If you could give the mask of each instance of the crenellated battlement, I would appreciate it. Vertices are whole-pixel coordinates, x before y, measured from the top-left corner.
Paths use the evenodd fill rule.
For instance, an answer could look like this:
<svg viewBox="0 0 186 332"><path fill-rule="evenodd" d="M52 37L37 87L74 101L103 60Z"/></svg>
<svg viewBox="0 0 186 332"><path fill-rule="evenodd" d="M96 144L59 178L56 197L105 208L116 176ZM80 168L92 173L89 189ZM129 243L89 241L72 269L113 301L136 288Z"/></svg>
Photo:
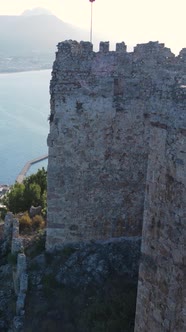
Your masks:
<svg viewBox="0 0 186 332"><path fill-rule="evenodd" d="M125 43L123 42L119 43L116 43L116 52L119 53L125 53L127 51L127 47Z"/></svg>
<svg viewBox="0 0 186 332"><path fill-rule="evenodd" d="M173 54L169 48L165 47L165 43L160 43L157 41L153 42L151 41L147 43L141 44L137 44L134 48L134 52L127 52L127 47L124 42L116 43L115 51L110 51L109 45L109 41L103 42L102 40L99 45L99 51L94 52L93 48L93 44L87 41L83 41L79 42L71 40L68 40L61 42L57 45L58 49L57 54L61 56L66 58L68 56L79 57L83 56L91 59L93 55L96 56L97 54L108 55L108 54L117 56L118 55L125 57L127 56L131 58L138 58L146 60L151 59L156 59L166 61L172 60L175 64L182 59L182 63L186 56L186 52L185 48L181 50L177 57Z"/></svg>
<svg viewBox="0 0 186 332"><path fill-rule="evenodd" d="M99 47L99 52L104 53L108 53L109 51L109 42L108 41L106 42L100 42Z"/></svg>
<svg viewBox="0 0 186 332"><path fill-rule="evenodd" d="M178 56L178 57L181 61L186 62L186 48L183 48L180 52Z"/></svg>
<svg viewBox="0 0 186 332"><path fill-rule="evenodd" d="M93 44L89 42L81 41L80 44L80 53L83 54L91 54L93 51Z"/></svg>
<svg viewBox="0 0 186 332"><path fill-rule="evenodd" d="M174 58L175 56L171 51L169 48L165 47L165 44L157 42L150 42L146 44L137 44L137 45L134 49L134 54L143 57L148 58L157 57L161 57L166 59L170 58Z"/></svg>

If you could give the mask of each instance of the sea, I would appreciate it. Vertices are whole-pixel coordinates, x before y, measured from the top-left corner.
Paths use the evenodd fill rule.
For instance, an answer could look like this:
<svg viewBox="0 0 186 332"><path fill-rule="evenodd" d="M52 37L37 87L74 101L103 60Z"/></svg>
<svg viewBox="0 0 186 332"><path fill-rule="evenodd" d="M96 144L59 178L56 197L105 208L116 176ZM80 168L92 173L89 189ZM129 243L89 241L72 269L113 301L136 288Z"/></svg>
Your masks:
<svg viewBox="0 0 186 332"><path fill-rule="evenodd" d="M50 113L50 104L49 87L51 76L51 70L42 70L38 71L33 71L17 73L0 74L0 184L6 184L10 185L15 183L16 178L26 163L31 160L46 154L48 153L47 142L47 137L49 129L48 117ZM32 166L27 175L36 172L39 168L43 167L47 168L47 160L45 160Z"/></svg>

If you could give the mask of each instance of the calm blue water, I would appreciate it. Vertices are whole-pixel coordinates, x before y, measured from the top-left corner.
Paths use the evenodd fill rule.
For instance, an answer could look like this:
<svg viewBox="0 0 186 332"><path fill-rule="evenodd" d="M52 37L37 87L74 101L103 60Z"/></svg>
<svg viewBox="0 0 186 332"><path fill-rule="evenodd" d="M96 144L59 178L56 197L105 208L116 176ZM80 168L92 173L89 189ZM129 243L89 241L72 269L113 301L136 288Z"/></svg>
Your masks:
<svg viewBox="0 0 186 332"><path fill-rule="evenodd" d="M36 71L20 73L0 74L0 159L0 184L13 184L17 176L27 161L31 160L44 154L48 153L48 150L46 142L49 127L47 119L50 112L49 99L49 85L51 74L51 70L44 70L42 71ZM38 170L37 169L47 165L47 161L45 161L34 166L33 172ZM29 175L32 171L31 167Z"/></svg>

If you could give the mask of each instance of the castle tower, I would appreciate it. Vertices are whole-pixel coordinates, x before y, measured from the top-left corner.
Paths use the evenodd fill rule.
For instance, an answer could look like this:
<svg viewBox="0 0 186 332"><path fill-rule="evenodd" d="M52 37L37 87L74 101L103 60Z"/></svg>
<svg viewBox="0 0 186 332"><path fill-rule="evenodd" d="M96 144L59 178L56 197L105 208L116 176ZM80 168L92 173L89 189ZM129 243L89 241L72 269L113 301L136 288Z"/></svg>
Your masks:
<svg viewBox="0 0 186 332"><path fill-rule="evenodd" d="M162 43L154 42L137 45L132 53L127 53L125 43L117 44L116 51L109 52L109 43L100 43L99 52L94 53L90 42L65 41L59 44L53 68L51 84L51 99L50 132L48 138L49 154L48 177L48 216L46 249L50 251L68 242L104 239L113 237L141 235L142 221L143 225L141 266L140 264L136 317L135 332L182 332L186 330L184 319L185 304L183 294L185 254L184 243L185 236L186 186L186 52L184 48L176 58Z"/></svg>
<svg viewBox="0 0 186 332"><path fill-rule="evenodd" d="M147 106L144 102L144 95L149 92L142 89L140 73L137 68L137 64L133 62L133 54L127 53L125 43L116 44L116 51L109 51L109 42L101 42L99 52L93 52L91 43L85 42L66 41L59 44L55 62L53 68L51 84L51 100L50 133L48 138L49 154L48 179L48 209L47 250L67 242L82 241L94 239L104 239L121 236L137 236L141 234L148 145L144 143L146 139L144 112L147 113ZM146 86L149 82L148 77L142 86ZM137 86L141 86L140 91Z"/></svg>

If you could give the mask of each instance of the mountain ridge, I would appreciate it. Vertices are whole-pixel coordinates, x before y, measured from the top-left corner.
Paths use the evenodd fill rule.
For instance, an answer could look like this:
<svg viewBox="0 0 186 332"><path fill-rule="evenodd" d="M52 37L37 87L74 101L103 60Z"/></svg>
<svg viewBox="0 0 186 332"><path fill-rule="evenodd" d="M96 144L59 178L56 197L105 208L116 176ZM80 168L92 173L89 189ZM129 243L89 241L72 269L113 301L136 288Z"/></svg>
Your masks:
<svg viewBox="0 0 186 332"><path fill-rule="evenodd" d="M24 55L29 55L33 52L43 53L54 52L55 47L58 42L65 39L75 39L79 40L88 38L88 32L63 21L53 15L41 15L36 15L28 16L24 15L16 16L4 15L0 15L0 54L5 56Z"/></svg>

